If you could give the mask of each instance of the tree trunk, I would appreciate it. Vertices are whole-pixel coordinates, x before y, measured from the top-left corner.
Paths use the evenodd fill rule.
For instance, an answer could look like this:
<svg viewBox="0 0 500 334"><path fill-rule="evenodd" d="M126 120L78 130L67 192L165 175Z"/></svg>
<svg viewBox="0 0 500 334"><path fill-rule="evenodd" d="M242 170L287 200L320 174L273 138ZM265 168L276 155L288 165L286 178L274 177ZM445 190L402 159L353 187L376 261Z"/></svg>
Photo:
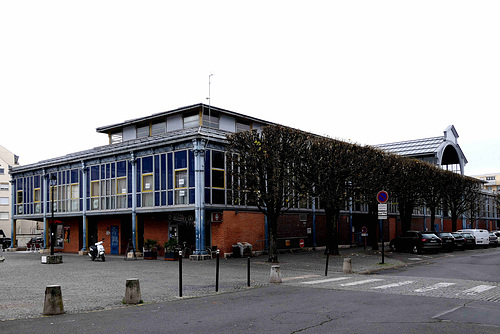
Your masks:
<svg viewBox="0 0 500 334"><path fill-rule="evenodd" d="M369 204L368 223L367 230L368 228L368 237L369 243L371 246L373 251L374 250L379 250L378 241L379 240L377 232L379 228L378 226L378 222L377 215L375 210L376 204L372 205L373 204Z"/></svg>
<svg viewBox="0 0 500 334"><path fill-rule="evenodd" d="M277 233L278 217L272 216L268 216L268 227L269 243L269 247L268 262L275 263L279 263L278 258L278 254Z"/></svg>
<svg viewBox="0 0 500 334"><path fill-rule="evenodd" d="M430 217L431 229L432 232L435 232L435 223L434 225L436 214L436 208L435 206L431 206L430 209L431 213Z"/></svg>
<svg viewBox="0 0 500 334"><path fill-rule="evenodd" d="M401 203L398 205L401 219L402 228L402 232L406 231L411 230L413 211L413 205L412 205L408 203Z"/></svg>
<svg viewBox="0 0 500 334"><path fill-rule="evenodd" d="M327 228L327 246L326 250L332 255L339 255L338 241L337 224L339 215L339 211L335 209L331 208L325 208L325 216Z"/></svg>

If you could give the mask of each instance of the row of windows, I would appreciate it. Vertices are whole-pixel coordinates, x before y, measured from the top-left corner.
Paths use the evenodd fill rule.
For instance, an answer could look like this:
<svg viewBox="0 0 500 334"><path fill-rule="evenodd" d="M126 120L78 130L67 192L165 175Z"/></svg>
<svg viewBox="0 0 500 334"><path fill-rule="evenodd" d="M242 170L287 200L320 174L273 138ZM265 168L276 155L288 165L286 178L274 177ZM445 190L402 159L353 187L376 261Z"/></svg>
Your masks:
<svg viewBox="0 0 500 334"><path fill-rule="evenodd" d="M200 112L188 113L182 116L182 128L187 129L201 126L219 129L220 125L220 115L216 112L212 111L209 113L207 109L200 118ZM165 134L167 131L167 124L165 118L163 120L137 125L135 131L135 138L141 138ZM236 132L246 131L252 129L251 123L247 121L239 120L236 123ZM123 141L123 133L121 129L120 131L110 133L110 143L113 144L119 143Z"/></svg>
<svg viewBox="0 0 500 334"><path fill-rule="evenodd" d="M72 212L81 211L85 198L88 210L106 210L132 208L133 179L132 164L129 160L120 161L91 166L87 168L88 174L86 192L84 197L83 190L83 172L78 169L59 172L49 175L49 179L55 176L56 183L45 189L45 185L40 175L16 179L16 214L39 214L45 211L50 213L50 203L43 207L44 197L51 203L54 202L54 211L61 212ZM136 159L136 186L137 191L136 206L145 207L194 204L194 153L188 149L174 152L144 157ZM225 204L225 157L224 152L207 150L205 156L205 191L206 203Z"/></svg>

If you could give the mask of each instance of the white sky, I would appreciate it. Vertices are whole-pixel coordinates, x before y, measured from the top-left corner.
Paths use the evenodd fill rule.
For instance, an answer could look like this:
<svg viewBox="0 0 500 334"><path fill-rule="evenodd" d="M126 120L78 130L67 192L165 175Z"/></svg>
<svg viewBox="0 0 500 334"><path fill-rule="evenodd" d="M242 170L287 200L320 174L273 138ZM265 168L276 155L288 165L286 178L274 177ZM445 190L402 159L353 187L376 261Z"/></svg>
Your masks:
<svg viewBox="0 0 500 334"><path fill-rule="evenodd" d="M438 136L452 123L460 134L459 143L467 158L466 174L500 173L500 42L500 1L421 0L417 1L232 1L26 1L0 1L0 144L19 156L22 165L106 144L108 136L94 132L98 127L202 102L207 103L209 74L213 73L211 88L211 105L320 134L364 144L375 144Z"/></svg>

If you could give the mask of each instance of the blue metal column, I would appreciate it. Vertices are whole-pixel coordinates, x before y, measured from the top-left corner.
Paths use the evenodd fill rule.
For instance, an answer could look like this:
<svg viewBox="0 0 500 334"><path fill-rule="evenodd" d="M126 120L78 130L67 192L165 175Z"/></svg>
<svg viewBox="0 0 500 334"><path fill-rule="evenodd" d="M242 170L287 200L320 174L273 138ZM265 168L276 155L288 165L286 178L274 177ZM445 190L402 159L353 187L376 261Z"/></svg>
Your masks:
<svg viewBox="0 0 500 334"><path fill-rule="evenodd" d="M43 214L43 245L44 249L48 249L48 244L47 240L49 228L47 219L48 207L49 209L48 202L48 191L49 187L48 174L47 174L44 169L43 174L43 176L44 188L42 196Z"/></svg>
<svg viewBox="0 0 500 334"><path fill-rule="evenodd" d="M13 248L15 247L16 233L15 231L16 227L16 220L13 218L15 214L17 214L15 202L16 199L15 194L15 190L14 181L11 177L11 182L10 180L11 186L11 243L10 247Z"/></svg>
<svg viewBox="0 0 500 334"><path fill-rule="evenodd" d="M194 139L193 142L194 148L193 148L195 168L195 223L196 245L195 255L203 255L207 254L205 247L205 166L204 162L205 158L205 148L206 142L202 139Z"/></svg>
<svg viewBox="0 0 500 334"><path fill-rule="evenodd" d="M82 251L86 251L87 249L87 240L88 242L87 233L88 222L87 217L87 191L88 171L83 160L81 166L83 174L83 181L82 179L83 187L83 199L82 204L83 202L82 213L82 230L83 246L81 250Z"/></svg>
<svg viewBox="0 0 500 334"><path fill-rule="evenodd" d="M137 206L137 188L136 190L137 165L136 167L137 162L135 156L133 152L131 152L132 175L132 238L133 248L137 251L138 251L137 246L137 216L136 212Z"/></svg>

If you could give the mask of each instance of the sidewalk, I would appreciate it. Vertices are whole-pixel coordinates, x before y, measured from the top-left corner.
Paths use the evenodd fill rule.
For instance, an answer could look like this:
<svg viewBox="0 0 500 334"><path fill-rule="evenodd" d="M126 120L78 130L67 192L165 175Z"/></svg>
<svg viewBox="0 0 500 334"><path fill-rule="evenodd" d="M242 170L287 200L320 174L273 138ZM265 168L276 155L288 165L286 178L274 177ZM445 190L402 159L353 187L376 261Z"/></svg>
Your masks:
<svg viewBox="0 0 500 334"><path fill-rule="evenodd" d="M63 263L58 265L41 264L41 254L29 252L0 252L6 261L0 263L0 320L39 317L43 310L45 287L49 285L61 285L65 313L76 313L102 309L123 307L122 300L124 296L126 279L139 278L142 298L145 303L173 300L179 298L179 262L160 260L124 260L124 256L106 255L106 262L92 261L86 256L63 253ZM323 249L293 253L284 253L279 255L281 275L284 281L309 277L325 277L326 257ZM344 258L351 257L353 274L362 274L402 265L403 262L385 256L385 264L381 265L381 253L359 248L340 249L341 255L329 257L328 276L341 275ZM183 298L198 297L215 294L216 260L200 261L190 261L184 258L182 281ZM247 289L247 258L220 259L219 293L230 292ZM267 286L269 281L271 263L266 262L268 256L251 257L251 288Z"/></svg>

